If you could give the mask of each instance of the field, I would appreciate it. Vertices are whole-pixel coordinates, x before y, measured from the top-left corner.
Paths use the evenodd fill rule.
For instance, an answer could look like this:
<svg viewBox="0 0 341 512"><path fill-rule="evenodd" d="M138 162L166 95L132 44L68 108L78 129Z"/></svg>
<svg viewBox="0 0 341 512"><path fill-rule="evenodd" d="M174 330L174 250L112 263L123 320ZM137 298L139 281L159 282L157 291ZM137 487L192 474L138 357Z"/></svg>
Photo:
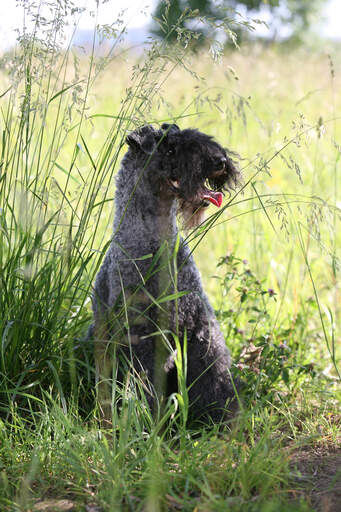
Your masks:
<svg viewBox="0 0 341 512"><path fill-rule="evenodd" d="M183 46L173 50L154 43L142 56L117 45L106 58L24 44L20 50L2 56L0 73L1 136L0 189L0 504L3 511L121 510L256 511L338 511L341 505L340 327L341 323L340 256L341 193L340 188L341 104L341 62L336 50L316 51L255 46L228 52L214 61L206 49L192 56ZM91 320L90 289L110 238L114 204L114 177L126 148L123 142L128 131L144 123L160 124L165 121L205 131L239 155L239 164L245 179L241 189L226 198L219 212L210 206L207 224L186 234L235 361L233 369L244 382L241 412L231 426L194 429L186 424L186 404L178 395L160 418L152 418L134 394L125 390L119 413L114 403L114 428L104 431L99 426L92 352L82 341Z"/></svg>

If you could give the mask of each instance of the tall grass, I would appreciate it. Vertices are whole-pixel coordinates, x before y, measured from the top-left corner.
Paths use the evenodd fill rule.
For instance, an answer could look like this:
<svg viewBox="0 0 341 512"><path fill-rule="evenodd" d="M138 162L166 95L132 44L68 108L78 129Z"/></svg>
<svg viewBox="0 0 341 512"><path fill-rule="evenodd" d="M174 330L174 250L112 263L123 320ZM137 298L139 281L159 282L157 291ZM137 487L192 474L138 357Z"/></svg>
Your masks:
<svg viewBox="0 0 341 512"><path fill-rule="evenodd" d="M338 347L340 308L338 283L340 202L338 194L339 137L336 64L317 55L308 60L305 54L289 57L269 52L260 57L256 49L248 55L229 54L213 65L204 51L197 60L190 54L190 31L179 34L178 46L170 47L164 42L150 41L142 57L130 57L122 43L124 28L119 21L112 31L117 37L104 56L96 57L96 31L87 58L70 46L63 50L59 43L65 29L65 12L74 8L66 2L56 1L50 22L43 19L44 5L28 7L26 15L34 23L21 32L17 47L1 57L0 264L0 379L1 435L0 502L6 510L27 510L33 502L48 496L71 499L81 507L94 501L109 510L125 509L244 510L309 510L309 505L296 494L294 503L287 502L293 474L282 448L303 431L305 437L315 439L318 420L334 410L335 380L340 372ZM126 133L145 122L160 123L167 120L201 128L240 153L245 178L243 189L226 200L224 208L209 217L203 225L186 236L198 262L236 363L234 369L246 381L243 412L230 430L187 428L188 404L186 385L186 340L176 339L179 394L171 398L161 414L153 419L142 393L135 393L136 381L126 381L124 389L113 388L113 431L105 435L99 430L92 347L83 340L91 318L89 299L94 278L110 241L113 204L113 179L123 152ZM304 57L306 70L321 68L319 83L310 85L297 67ZM326 431L337 439L332 421L326 420ZM282 62L286 63L287 76L283 77ZM172 259L175 282L177 270ZM330 94L333 107L328 111Z"/></svg>
<svg viewBox="0 0 341 512"><path fill-rule="evenodd" d="M105 204L113 200L108 195L126 132L146 118L165 73L170 56L162 52L163 44L150 44L143 61L133 69L132 81L114 114L108 114L111 124L104 140L94 153L89 147L88 139L91 116L87 116L88 100L91 89L101 69L95 61L95 32L88 67L83 69L83 76L79 75L79 57L69 49L62 53L57 43L62 32L65 13L61 11L63 4L56 1L55 15L47 25L45 39L39 40L37 33L43 21L41 11L28 8L26 15L32 18L33 28L29 34L24 30L17 49L4 57L4 63L9 69L9 86L3 100L2 163L1 197L2 213L1 246L3 333L1 368L4 407L13 402L20 404L19 398L28 394L42 396L35 389L53 386L58 391L65 405L63 376L74 388L77 384L75 358L75 339L81 338L90 318L84 304L89 298L91 284L105 250L102 237L98 230L101 221L102 233L108 231L109 219L102 220ZM96 246L101 247L101 257L94 258L98 253ZM73 57L74 63L73 73L69 62ZM114 53L110 48L108 62ZM178 55L177 63L183 62Z"/></svg>

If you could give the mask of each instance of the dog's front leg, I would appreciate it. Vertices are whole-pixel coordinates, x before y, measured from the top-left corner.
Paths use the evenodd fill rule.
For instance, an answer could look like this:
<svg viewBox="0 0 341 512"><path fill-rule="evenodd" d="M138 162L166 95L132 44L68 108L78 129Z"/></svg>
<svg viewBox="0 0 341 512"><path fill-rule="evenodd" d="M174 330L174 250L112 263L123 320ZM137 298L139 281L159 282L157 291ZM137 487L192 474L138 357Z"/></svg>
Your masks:
<svg viewBox="0 0 341 512"><path fill-rule="evenodd" d="M98 321L95 326L94 333L94 348L96 377L97 399L99 409L101 426L107 428L112 426L112 376L113 372L112 349L112 343L109 336L107 326L105 321Z"/></svg>

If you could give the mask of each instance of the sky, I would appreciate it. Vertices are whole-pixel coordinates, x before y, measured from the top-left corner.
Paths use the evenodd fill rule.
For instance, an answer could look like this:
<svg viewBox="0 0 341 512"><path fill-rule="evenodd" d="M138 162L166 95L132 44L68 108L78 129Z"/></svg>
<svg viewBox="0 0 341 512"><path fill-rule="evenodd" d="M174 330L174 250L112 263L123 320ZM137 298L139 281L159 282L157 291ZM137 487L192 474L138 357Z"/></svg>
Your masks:
<svg viewBox="0 0 341 512"><path fill-rule="evenodd" d="M113 22L121 11L125 10L124 18L127 22L129 28L142 27L149 22L152 11L155 4L155 0L110 0L100 6L98 22L101 24ZM28 0L0 0L0 48L5 48L14 44L16 39L16 34L15 29L22 26L23 16L23 8L17 5L25 3ZM322 34L328 37L341 39L341 0L328 0L324 9L323 8L322 16L325 20L321 30ZM93 29L95 23L94 19L89 13L95 10L95 0L73 0L78 7L85 6L87 11L80 16L78 27L81 30L89 30ZM262 35L267 29L260 28Z"/></svg>

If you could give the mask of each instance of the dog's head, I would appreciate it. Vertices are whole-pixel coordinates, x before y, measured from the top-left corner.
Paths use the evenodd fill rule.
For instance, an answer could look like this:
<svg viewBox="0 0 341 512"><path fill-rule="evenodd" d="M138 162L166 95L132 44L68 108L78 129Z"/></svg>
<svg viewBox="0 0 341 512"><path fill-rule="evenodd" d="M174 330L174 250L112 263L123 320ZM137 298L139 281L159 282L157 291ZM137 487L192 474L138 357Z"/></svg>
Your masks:
<svg viewBox="0 0 341 512"><path fill-rule="evenodd" d="M126 141L133 151L144 154L146 158L147 176L155 191L165 196L178 198L179 210L183 217L187 228L198 225L203 219L203 212L211 203L218 207L222 204L224 191L235 188L240 180L240 174L235 163L224 148L207 135L194 129L188 129L180 130L176 124L163 124L160 130L155 130L150 124L130 133Z"/></svg>

